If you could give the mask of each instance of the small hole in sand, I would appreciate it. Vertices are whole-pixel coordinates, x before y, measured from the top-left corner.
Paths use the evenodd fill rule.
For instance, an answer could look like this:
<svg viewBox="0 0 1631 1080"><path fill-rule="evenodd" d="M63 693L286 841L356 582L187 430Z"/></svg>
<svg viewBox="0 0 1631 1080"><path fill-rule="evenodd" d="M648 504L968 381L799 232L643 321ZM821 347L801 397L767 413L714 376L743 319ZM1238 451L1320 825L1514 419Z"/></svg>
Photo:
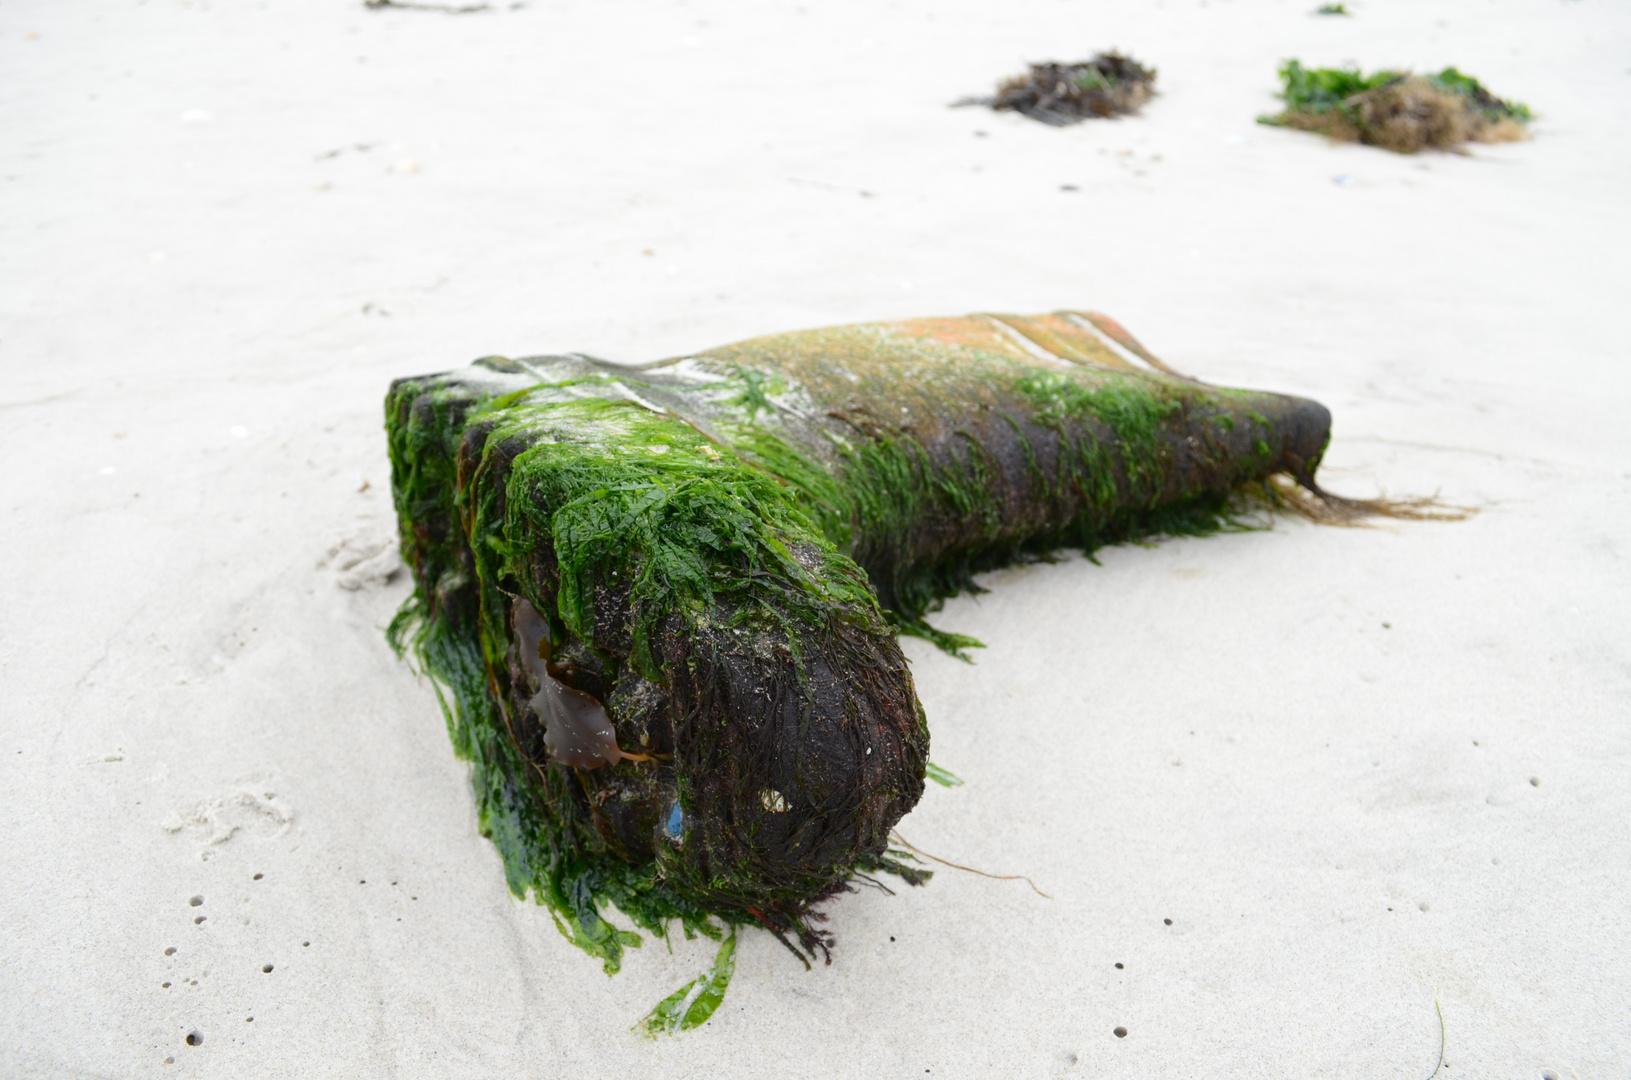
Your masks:
<svg viewBox="0 0 1631 1080"><path fill-rule="evenodd" d="M1541 1073L1542 1080L1558 1080L1558 1077L1556 1073L1550 1070L1546 1070Z"/></svg>
<svg viewBox="0 0 1631 1080"><path fill-rule="evenodd" d="M361 879L360 881L359 879L359 884L365 885L366 884L366 880L365 879Z"/></svg>
<svg viewBox="0 0 1631 1080"><path fill-rule="evenodd" d="M1116 962L1114 966L1117 970L1124 970L1124 964L1120 962Z"/></svg>
<svg viewBox="0 0 1631 1080"><path fill-rule="evenodd" d="M896 938L894 936L890 936L889 940L892 942L896 942Z"/></svg>
<svg viewBox="0 0 1631 1080"><path fill-rule="evenodd" d="M168 956L173 955L177 951L175 947L167 947L164 951L164 955Z"/></svg>
<svg viewBox="0 0 1631 1080"><path fill-rule="evenodd" d="M171 988L172 983L168 982L161 983L161 987L166 989Z"/></svg>
<svg viewBox="0 0 1631 1080"><path fill-rule="evenodd" d="M1169 918L1163 919L1164 925L1170 926L1173 925L1173 920Z"/></svg>
<svg viewBox="0 0 1631 1080"><path fill-rule="evenodd" d="M1538 777L1530 777L1529 783L1534 787L1540 787L1540 781Z"/></svg>
<svg viewBox="0 0 1631 1080"><path fill-rule="evenodd" d="M164 1060L164 1064L168 1065L174 1063L174 1059L173 1056L167 1056Z"/></svg>
<svg viewBox="0 0 1631 1080"><path fill-rule="evenodd" d="M246 1018L246 1022L253 1022L254 1018L254 1017L251 1016Z"/></svg>
<svg viewBox="0 0 1631 1080"><path fill-rule="evenodd" d="M262 880L264 876L263 873L256 872L253 876L252 880Z"/></svg>
<svg viewBox="0 0 1631 1080"><path fill-rule="evenodd" d="M204 902L204 897L201 895L195 895L189 899L189 905L193 907L201 906Z"/></svg>
<svg viewBox="0 0 1631 1080"><path fill-rule="evenodd" d="M1121 1026L1119 1026L1113 1029L1113 1034L1119 1038L1124 1038L1127 1036L1128 1032L1126 1028Z"/></svg>
<svg viewBox="0 0 1631 1080"><path fill-rule="evenodd" d="M195 925L199 925L206 921L206 916L199 915L193 920Z"/></svg>
<svg viewBox="0 0 1631 1080"><path fill-rule="evenodd" d="M198 1046L203 1043L204 1038L200 1031L194 1030L187 1035L185 1039L186 1044L190 1046Z"/></svg>
<svg viewBox="0 0 1631 1080"><path fill-rule="evenodd" d="M274 969L274 965L270 964L265 964L262 969L263 973L271 973Z"/></svg>
<svg viewBox="0 0 1631 1080"><path fill-rule="evenodd" d="M302 944L303 947L309 947L310 943L309 941L303 941Z"/></svg>

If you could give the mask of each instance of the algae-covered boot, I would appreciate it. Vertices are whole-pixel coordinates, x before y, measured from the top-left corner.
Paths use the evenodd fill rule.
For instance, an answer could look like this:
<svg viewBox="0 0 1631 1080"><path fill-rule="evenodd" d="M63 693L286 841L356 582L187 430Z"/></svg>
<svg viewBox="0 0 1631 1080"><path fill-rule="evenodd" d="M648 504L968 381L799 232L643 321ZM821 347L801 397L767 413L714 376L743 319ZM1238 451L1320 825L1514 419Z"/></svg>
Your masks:
<svg viewBox="0 0 1631 1080"><path fill-rule="evenodd" d="M983 315L850 326L772 336L632 369L575 355L480 360L462 371L396 381L385 403L397 512L416 591L392 627L447 693L450 731L458 753L472 760L483 829L501 849L512 889L533 889L574 940L614 968L633 934L610 925L599 910L608 900L646 930L757 922L812 957L827 947L811 909L859 874L887 869L915 881L927 876L889 853L889 831L922 795L929 733L895 634L919 633L955 650L971 642L929 628L923 616L978 572L1030 554L1164 533L1202 533L1230 523L1232 500L1284 474L1310 488L1330 431L1328 410L1309 399L1209 386L1170 371L1113 321L1096 314L1061 312L1038 316Z"/></svg>

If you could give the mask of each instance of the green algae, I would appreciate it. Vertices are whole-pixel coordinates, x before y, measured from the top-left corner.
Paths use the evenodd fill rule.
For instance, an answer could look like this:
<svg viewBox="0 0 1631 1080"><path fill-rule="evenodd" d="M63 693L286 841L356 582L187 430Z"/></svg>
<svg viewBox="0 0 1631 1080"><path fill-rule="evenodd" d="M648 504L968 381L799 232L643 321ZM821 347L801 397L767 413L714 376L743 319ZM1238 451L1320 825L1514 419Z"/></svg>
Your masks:
<svg viewBox="0 0 1631 1080"><path fill-rule="evenodd" d="M946 769L931 762L926 765L926 778L945 787L963 786L964 781Z"/></svg>
<svg viewBox="0 0 1631 1080"><path fill-rule="evenodd" d="M1311 478L1328 438L1328 413L1300 399L1214 388L1175 376L1103 316L1056 313L847 327L760 340L633 370L574 356L482 360L464 372L397 381L385 408L402 547L417 586L388 632L398 651L411 651L436 686L456 753L470 761L481 829L501 851L510 890L547 907L561 932L613 973L644 933L722 936L745 924L765 927L808 962L829 946L815 906L882 872L916 885L929 877L888 844L889 829L920 797L924 781L961 782L927 762L928 730L894 635L916 633L957 654L979 642L931 627L924 619L986 569L1068 548L1241 528L1241 497L1280 472ZM592 770L566 768L538 752L527 665L519 661L510 621L523 600L547 619L546 660L605 706L621 743L645 757ZM695 985L667 1002L666 1024Z"/></svg>
<svg viewBox="0 0 1631 1080"><path fill-rule="evenodd" d="M828 627L834 620L881 640L890 634L862 573L812 530L787 489L769 476L721 453L694 429L626 401L571 396L586 380L562 380L521 391L464 398L438 389L429 396L436 405L448 398L472 418L456 455L450 441L428 438L402 415L419 384L399 384L392 444L406 549L416 555L426 546L426 532L460 548L446 508L431 506L421 489L458 474L457 510L468 542L453 554L442 549L419 558L426 580L392 626L393 642L414 647L442 697L455 750L476 763L474 778L483 830L503 852L510 886L551 908L560 931L592 955L601 957L609 973L639 938L615 928L600 913L609 902L647 931L661 935L678 918L687 932L712 933L708 912L728 922L765 921L749 900L732 896L729 867L699 869L662 857L640 867L615 856L573 796L571 778L558 769L535 769L518 752L502 704L491 691L510 639L505 620L511 594L551 613L555 643L605 644L592 597L608 585L627 588L633 614L626 659L639 672L657 672L650 641L661 618L681 620L682 626L743 633ZM557 567L551 595L526 564L546 549ZM770 928L817 940L796 907ZM790 884L800 898L836 884L831 870ZM418 409L421 418L434 427L452 415L447 409ZM880 855L866 861L874 869L891 870L894 861ZM676 784L675 805L687 810L687 788ZM504 460L520 439L530 445Z"/></svg>
<svg viewBox="0 0 1631 1080"><path fill-rule="evenodd" d="M610 585L628 588L636 617L631 628L633 661L648 678L661 677L650 647L658 619L678 612L689 621L740 593L774 592L778 605L738 606L732 624L765 614L812 618L829 611L881 618L864 577L829 544L820 544L788 489L769 474L722 455L695 429L630 402L594 398L557 400L542 387L512 402L487 436L491 444L530 434L537 441L510 462L506 483L484 487L485 504L476 508L475 528L488 540L477 556L494 560L481 568L484 577L515 580L539 610L555 609L566 631L593 647L596 637L594 592ZM551 546L559 566L556 596L532 592L526 561L543 546ZM817 542L821 565L808 570L792 553L799 542Z"/></svg>
<svg viewBox="0 0 1631 1080"><path fill-rule="evenodd" d="M657 1004L648 1015L635 1025L635 1029L652 1038L694 1028L710 1019L721 1003L735 969L736 932L734 928L723 940L708 971L680 988Z"/></svg>
<svg viewBox="0 0 1631 1080"><path fill-rule="evenodd" d="M459 498L457 456L466 418L491 406L499 396L488 383L404 380L395 385L387 402L394 489L404 553L415 568L417 589L391 624L388 635L398 653L411 648L437 691L456 754L472 763L480 829L500 850L510 891L548 906L559 930L584 951L602 960L608 974L618 971L624 948L639 946L639 935L614 927L600 913L610 903L649 933L664 937L671 922L678 921L686 933L717 935L704 908L662 886L650 869L603 857L606 851L571 799L521 759L489 681L499 633L490 614L502 603L495 586L477 572L507 553L496 543L469 544L462 514L470 512L469 497Z"/></svg>

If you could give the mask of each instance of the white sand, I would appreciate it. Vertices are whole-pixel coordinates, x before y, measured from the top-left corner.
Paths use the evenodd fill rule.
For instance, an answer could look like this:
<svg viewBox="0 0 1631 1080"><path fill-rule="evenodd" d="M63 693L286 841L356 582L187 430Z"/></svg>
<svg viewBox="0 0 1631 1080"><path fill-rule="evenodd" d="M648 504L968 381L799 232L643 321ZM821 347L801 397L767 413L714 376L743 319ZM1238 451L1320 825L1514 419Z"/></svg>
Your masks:
<svg viewBox="0 0 1631 1080"><path fill-rule="evenodd" d="M473 15L363 10L359 2L0 2L0 439L7 585L0 614L0 1072L10 1076L1427 1077L1447 1030L1447 1077L1612 1077L1631 1070L1631 561L1630 201L1631 8L1605 1L1351 3L1356 19L1312 18L1313 0L1249 3L548 3ZM379 403L389 379L496 354L575 349L635 361L803 326L902 316L1068 307L1110 311L1175 366L1211 380L1318 396L1338 418L1326 481L1350 493L1436 491L1486 508L1473 522L1352 531L1295 525L992 574L991 593L950 603L938 622L990 643L969 667L908 641L939 761L968 783L929 792L901 830L922 847L989 870L1028 873L1053 896L948 870L920 891L848 896L831 908L834 964L807 974L766 934L747 934L725 1006L703 1030L651 1045L628 1026L711 958L708 943L650 944L613 980L558 935L544 909L510 899L429 689L388 653L379 630L407 589L384 559L345 569L393 535ZM1257 126L1285 57L1465 69L1540 111L1533 142L1410 159ZM1160 67L1162 94L1139 119L1058 129L948 104L1035 59L1067 59L1113 44Z"/></svg>

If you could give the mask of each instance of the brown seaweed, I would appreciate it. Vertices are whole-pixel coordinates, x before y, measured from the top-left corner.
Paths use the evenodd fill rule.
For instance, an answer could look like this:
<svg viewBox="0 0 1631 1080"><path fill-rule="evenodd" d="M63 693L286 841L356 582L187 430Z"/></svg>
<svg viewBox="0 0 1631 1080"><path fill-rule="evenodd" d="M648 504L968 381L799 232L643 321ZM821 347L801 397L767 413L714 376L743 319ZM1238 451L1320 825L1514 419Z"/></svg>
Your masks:
<svg viewBox="0 0 1631 1080"><path fill-rule="evenodd" d="M1012 110L1051 126L1067 126L1084 120L1134 114L1153 96L1157 72L1114 50L1074 63L1047 62L1032 64L1025 73L1001 81L993 97L964 99L957 104L984 104L998 110Z"/></svg>

